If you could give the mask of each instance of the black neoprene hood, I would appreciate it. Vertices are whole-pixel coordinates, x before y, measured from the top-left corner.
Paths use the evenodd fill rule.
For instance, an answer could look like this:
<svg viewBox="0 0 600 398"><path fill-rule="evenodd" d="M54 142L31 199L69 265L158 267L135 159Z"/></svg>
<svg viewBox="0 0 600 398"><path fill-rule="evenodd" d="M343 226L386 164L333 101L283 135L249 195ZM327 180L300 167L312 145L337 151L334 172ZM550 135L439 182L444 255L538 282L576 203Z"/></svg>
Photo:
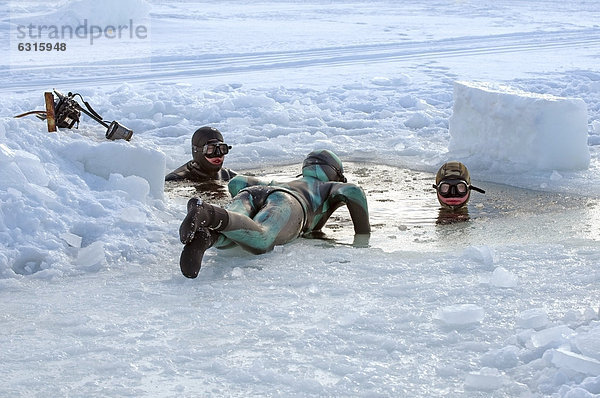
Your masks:
<svg viewBox="0 0 600 398"><path fill-rule="evenodd" d="M223 142L223 137L220 131L214 127L204 126L195 131L192 137L192 154L194 162L199 166L199 168L207 172L215 172L221 169L222 165L215 165L207 160L202 152L202 149L207 143L216 141Z"/></svg>

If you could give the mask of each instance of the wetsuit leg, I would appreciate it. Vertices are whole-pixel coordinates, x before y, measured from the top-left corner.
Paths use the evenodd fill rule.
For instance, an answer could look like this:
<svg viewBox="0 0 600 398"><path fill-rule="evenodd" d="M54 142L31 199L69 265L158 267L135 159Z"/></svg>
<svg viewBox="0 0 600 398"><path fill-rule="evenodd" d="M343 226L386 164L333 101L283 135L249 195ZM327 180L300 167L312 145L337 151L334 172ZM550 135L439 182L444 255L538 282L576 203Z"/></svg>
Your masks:
<svg viewBox="0 0 600 398"><path fill-rule="evenodd" d="M287 243L299 236L303 225L304 212L299 202L289 194L281 191L275 191L268 196L263 205L256 214L250 216L231 211L229 213L229 224L220 233L250 252L257 254L268 252L276 245Z"/></svg>
<svg viewBox="0 0 600 398"><path fill-rule="evenodd" d="M228 211L230 215L233 213L237 213L245 215L251 218L257 213L257 209L253 201L253 196L248 192L244 191L240 193L225 207ZM224 235L219 233L217 241L213 244L215 248L222 249L230 248L236 245L236 243Z"/></svg>
<svg viewBox="0 0 600 398"><path fill-rule="evenodd" d="M183 274L189 278L196 278L200 269L204 252L210 247L214 245L220 248L229 247L234 243L249 251L256 254L268 252L276 245L284 244L298 237L303 227L304 211L298 201L289 194L280 191L276 191L269 194L260 208L253 201L251 195L245 192L235 198L228 208L228 222L226 228L218 232L198 225L200 223L194 215L195 202L189 206L190 214L180 228L181 240L185 245L180 257L180 267Z"/></svg>
<svg viewBox="0 0 600 398"><path fill-rule="evenodd" d="M243 214L249 217L253 217L257 213L258 209L250 192L246 191L241 191L238 195L234 197L232 201L225 207L228 211Z"/></svg>
<svg viewBox="0 0 600 398"><path fill-rule="evenodd" d="M202 219L198 218L204 215L205 212L198 211L198 204L202 205L203 202L197 198L193 198L188 201L187 207L188 212L180 227L180 241L186 245L180 262L184 261L182 257L189 257L194 252L196 257L200 251L200 246L205 246L198 260L198 268L204 251L212 245L218 248L228 248L234 246L235 242L232 241L225 236L213 231L210 246L200 245L195 238L197 231L202 230L200 234L203 241L207 241L204 237L205 233L202 226ZM257 213L257 207L253 200L252 195L248 192L243 192L236 196L233 200L227 207L229 211L242 214L251 217ZM194 260L185 260L190 264ZM195 243L188 247L187 244ZM207 204L205 205L212 207L212 205ZM184 267L182 264L182 272Z"/></svg>

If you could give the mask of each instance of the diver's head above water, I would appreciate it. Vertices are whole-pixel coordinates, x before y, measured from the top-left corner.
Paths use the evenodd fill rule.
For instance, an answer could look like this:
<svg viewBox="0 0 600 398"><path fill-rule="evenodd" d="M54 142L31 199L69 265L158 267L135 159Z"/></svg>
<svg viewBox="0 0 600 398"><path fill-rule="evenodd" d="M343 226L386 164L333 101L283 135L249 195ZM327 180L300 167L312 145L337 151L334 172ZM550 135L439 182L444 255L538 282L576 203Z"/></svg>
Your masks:
<svg viewBox="0 0 600 398"><path fill-rule="evenodd" d="M193 159L197 166L205 172L216 172L221 169L225 155L229 153L230 146L224 143L222 134L218 129L206 126L196 130L192 138L192 151Z"/></svg>
<svg viewBox="0 0 600 398"><path fill-rule="evenodd" d="M466 206L470 197L470 191L474 190L481 193L485 193L485 191L471 185L469 172L466 166L460 162L456 161L452 161L446 163L441 166L436 175L436 182L433 186L436 190L439 203L444 207L454 209L458 209Z"/></svg>
<svg viewBox="0 0 600 398"><path fill-rule="evenodd" d="M329 181L336 182L347 182L347 180L343 173L344 172L342 162L336 154L329 150L315 150L308 154L303 163L302 170L302 176L307 177L312 177L325 182Z"/></svg>

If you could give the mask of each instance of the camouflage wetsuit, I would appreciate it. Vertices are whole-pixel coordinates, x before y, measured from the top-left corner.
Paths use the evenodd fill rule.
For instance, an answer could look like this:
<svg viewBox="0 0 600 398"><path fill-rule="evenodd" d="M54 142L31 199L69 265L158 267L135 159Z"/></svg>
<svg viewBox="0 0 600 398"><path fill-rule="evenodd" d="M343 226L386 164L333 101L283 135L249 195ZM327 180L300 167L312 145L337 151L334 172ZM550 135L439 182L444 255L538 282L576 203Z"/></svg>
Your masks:
<svg viewBox="0 0 600 398"><path fill-rule="evenodd" d="M204 251L210 246L225 247L236 244L253 253L258 254L270 251L274 246L287 243L301 235L320 230L335 210L345 204L350 212L356 234L370 234L367 200L363 190L357 185L345 182L342 165L336 155L329 151L313 151L305 160L301 177L286 183L265 182L253 177L237 176L229 182L229 190L234 197L231 203L224 209L205 203L198 199L191 199L188 203L188 213L180 228L180 239L185 245L180 261L181 270L185 276L193 278L197 276Z"/></svg>

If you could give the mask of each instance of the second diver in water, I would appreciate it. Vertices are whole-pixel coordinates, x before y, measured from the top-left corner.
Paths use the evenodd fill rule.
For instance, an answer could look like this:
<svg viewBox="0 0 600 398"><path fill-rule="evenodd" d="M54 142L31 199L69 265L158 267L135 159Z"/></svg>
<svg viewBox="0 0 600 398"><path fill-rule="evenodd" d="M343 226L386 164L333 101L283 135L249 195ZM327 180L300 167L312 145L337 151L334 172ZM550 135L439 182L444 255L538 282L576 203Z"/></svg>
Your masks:
<svg viewBox="0 0 600 398"><path fill-rule="evenodd" d="M437 224L446 224L458 221L465 221L469 219L467 208L466 206L470 198L470 194L471 190L485 194L484 190L471 185L470 175L468 169L463 163L457 161L453 161L445 163L441 166L436 175L436 181L433 186L436 190L437 194L437 198L441 206Z"/></svg>

